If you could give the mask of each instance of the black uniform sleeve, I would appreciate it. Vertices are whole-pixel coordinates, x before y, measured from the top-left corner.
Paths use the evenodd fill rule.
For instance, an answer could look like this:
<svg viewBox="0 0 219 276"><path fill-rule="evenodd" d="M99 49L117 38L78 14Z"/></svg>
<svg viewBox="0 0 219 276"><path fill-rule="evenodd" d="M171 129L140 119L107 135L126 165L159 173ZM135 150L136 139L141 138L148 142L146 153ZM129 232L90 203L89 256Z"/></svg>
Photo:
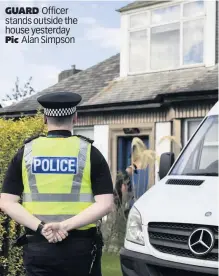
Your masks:
<svg viewBox="0 0 219 276"><path fill-rule="evenodd" d="M22 175L22 160L23 156L24 148L22 147L13 158L10 164L9 165L5 178L3 182L2 190L1 192L15 195L20 196L22 195L24 187L23 188Z"/></svg>
<svg viewBox="0 0 219 276"><path fill-rule="evenodd" d="M113 185L109 167L104 157L100 152L98 149L93 146L91 148L91 176L92 190L95 197L95 195L108 194L113 194Z"/></svg>
<svg viewBox="0 0 219 276"><path fill-rule="evenodd" d="M113 185L109 167L105 159L98 149L92 146L91 151L91 176L92 190L94 195L107 194L113 194ZM23 188L22 175L22 161L24 148L21 148L18 152L14 157L9 165L3 184L1 192L21 196L23 192L24 186Z"/></svg>

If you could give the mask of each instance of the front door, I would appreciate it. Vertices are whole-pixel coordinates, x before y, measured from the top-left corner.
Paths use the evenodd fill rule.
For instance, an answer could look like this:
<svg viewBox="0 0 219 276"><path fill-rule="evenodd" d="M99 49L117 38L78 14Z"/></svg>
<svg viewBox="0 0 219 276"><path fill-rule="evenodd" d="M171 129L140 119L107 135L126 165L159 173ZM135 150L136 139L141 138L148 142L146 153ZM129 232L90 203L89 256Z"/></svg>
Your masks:
<svg viewBox="0 0 219 276"><path fill-rule="evenodd" d="M120 172L125 172L126 168L131 165L131 147L132 139L135 137L131 136L127 136L123 137L118 137L117 146L117 171ZM146 168L141 170L137 170L137 174L133 174L131 181L132 181L132 185L136 199L138 199L142 194L146 192L148 184L148 168ZM140 138L145 144L148 149L149 147L149 137L147 136L140 136L137 138Z"/></svg>

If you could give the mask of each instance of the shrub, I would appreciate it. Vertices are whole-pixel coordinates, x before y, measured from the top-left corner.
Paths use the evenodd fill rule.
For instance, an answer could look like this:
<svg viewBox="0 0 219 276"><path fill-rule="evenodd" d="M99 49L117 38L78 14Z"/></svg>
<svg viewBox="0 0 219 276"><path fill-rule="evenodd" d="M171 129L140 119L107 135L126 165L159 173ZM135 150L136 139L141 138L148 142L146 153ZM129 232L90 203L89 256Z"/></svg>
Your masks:
<svg viewBox="0 0 219 276"><path fill-rule="evenodd" d="M123 194L120 192L121 186L122 184L127 182L127 179L122 172L118 172L116 182L114 193L114 203L115 203L113 211L103 220L102 226L102 230L104 241L104 252L113 253L119 254L120 248L123 246L125 234L127 219L127 212L129 208L127 208L127 204L129 207L132 196L130 197L128 192Z"/></svg>
<svg viewBox="0 0 219 276"><path fill-rule="evenodd" d="M5 176L6 171L11 160L18 150L23 145L25 140L30 137L35 135L42 134L46 131L42 116L39 112L35 117L23 117L18 120L6 120L0 117L0 143L1 147L0 152L0 190ZM20 276L24 275L23 271L22 258L22 248L12 247L13 243L20 234L23 229L18 226L14 221L10 219L0 211L0 275L11 276Z"/></svg>

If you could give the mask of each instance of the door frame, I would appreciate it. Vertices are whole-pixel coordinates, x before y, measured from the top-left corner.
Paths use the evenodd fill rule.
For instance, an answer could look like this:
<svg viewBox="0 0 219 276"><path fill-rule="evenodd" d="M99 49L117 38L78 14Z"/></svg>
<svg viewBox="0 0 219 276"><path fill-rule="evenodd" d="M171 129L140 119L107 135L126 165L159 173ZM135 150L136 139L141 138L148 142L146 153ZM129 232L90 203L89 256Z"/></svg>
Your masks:
<svg viewBox="0 0 219 276"><path fill-rule="evenodd" d="M131 145L131 141L133 138L133 135L126 134L128 135L123 136L125 135L122 136L118 136L117 144L117 157L120 157L118 155L119 155L118 150L118 144L120 137L123 141L127 141L128 140ZM140 135L138 136L137 137L140 138L144 143L144 139L146 139L148 144L149 144L149 137L148 135L144 136L145 135ZM123 172L130 164L126 164L125 168L122 169ZM127 158L129 158L131 151L128 156L126 151L126 159ZM118 158L117 159L117 171L118 169ZM128 148L126 144L125 149L128 150L126 149ZM132 148L128 149L131 150L131 149ZM134 136L135 137L137 136Z"/></svg>
<svg viewBox="0 0 219 276"><path fill-rule="evenodd" d="M155 150L155 144L154 137L155 139L154 129L155 131L154 123L150 123L144 124L146 123L142 124L128 124L120 125L122 124L114 125L110 125L109 128L109 147L110 151L109 153L110 167L112 175L113 182L114 184L116 180L117 168L117 145L118 137L122 137L131 136L135 137L144 136L148 136L149 140L149 147L151 150ZM149 165L149 171L148 188L149 188L154 184L155 178L155 164L153 165ZM137 128L141 131L140 132L139 134L124 134L123 129L124 128Z"/></svg>

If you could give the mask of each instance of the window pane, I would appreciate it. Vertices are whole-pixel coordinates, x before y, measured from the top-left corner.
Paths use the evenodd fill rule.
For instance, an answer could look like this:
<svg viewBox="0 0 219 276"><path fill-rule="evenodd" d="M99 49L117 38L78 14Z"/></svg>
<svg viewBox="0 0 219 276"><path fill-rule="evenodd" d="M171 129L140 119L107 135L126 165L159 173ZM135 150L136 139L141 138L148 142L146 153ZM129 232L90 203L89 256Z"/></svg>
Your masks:
<svg viewBox="0 0 219 276"><path fill-rule="evenodd" d="M179 66L180 58L179 60L180 50L180 25L179 23L175 23L159 27L155 27L151 29L151 68L152 70L169 68L175 68Z"/></svg>
<svg viewBox="0 0 219 276"><path fill-rule="evenodd" d="M206 134L205 141L205 145L217 145L218 137L218 125L214 124L216 125L213 125L213 127L209 129L208 133Z"/></svg>
<svg viewBox="0 0 219 276"><path fill-rule="evenodd" d="M183 60L184 64L188 64L201 63L203 62L204 40L204 21L205 20L202 19L198 20L186 22L185 22L183 26Z"/></svg>
<svg viewBox="0 0 219 276"><path fill-rule="evenodd" d="M188 140L192 137L192 136L198 127L201 122L201 120L196 120L192 121L188 121L188 138L187 136Z"/></svg>
<svg viewBox="0 0 219 276"><path fill-rule="evenodd" d="M192 17L202 15L204 14L204 1L202 0L201 1L197 1L186 4L184 4L183 11L183 16L186 17Z"/></svg>
<svg viewBox="0 0 219 276"><path fill-rule="evenodd" d="M147 26L149 24L149 20L148 13L140 13L142 14L138 14L130 16L130 28L137 28Z"/></svg>
<svg viewBox="0 0 219 276"><path fill-rule="evenodd" d="M168 22L176 20L180 20L180 7L178 4L177 6L173 6L165 8L159 9L152 11L151 16L152 23L155 24L161 23Z"/></svg>
<svg viewBox="0 0 219 276"><path fill-rule="evenodd" d="M200 163L200 169L203 169L212 168L208 170L211 171L218 172L218 145L217 143L213 146L203 146L203 148Z"/></svg>
<svg viewBox="0 0 219 276"><path fill-rule="evenodd" d="M130 33L130 62L129 66L130 72L136 72L145 71L146 69L146 65L147 45L147 31L145 30L141 31L133 32Z"/></svg>
<svg viewBox="0 0 219 276"><path fill-rule="evenodd" d="M219 143L218 138L218 116L213 116L208 117L204 122L183 152L180 158L175 165L171 174L176 175L184 175L189 174L200 175L208 173L213 175L218 174L218 147Z"/></svg>
<svg viewBox="0 0 219 276"><path fill-rule="evenodd" d="M218 124L214 123L212 126L208 131L205 136L203 148L200 163L200 169L205 169L210 166L214 171L216 166L218 169L218 162L214 162L217 160L218 160Z"/></svg>

